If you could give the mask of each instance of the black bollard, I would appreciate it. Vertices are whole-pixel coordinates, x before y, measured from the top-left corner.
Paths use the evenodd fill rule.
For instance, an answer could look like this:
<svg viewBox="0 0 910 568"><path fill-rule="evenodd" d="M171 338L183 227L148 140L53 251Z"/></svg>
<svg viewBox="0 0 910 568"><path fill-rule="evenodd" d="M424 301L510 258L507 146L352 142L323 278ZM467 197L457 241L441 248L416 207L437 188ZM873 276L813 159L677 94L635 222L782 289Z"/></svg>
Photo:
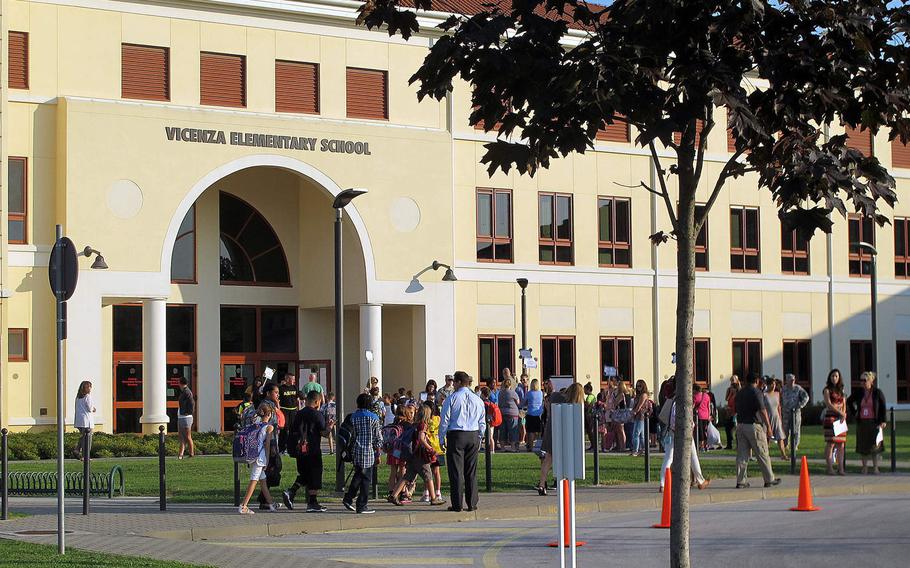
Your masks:
<svg viewBox="0 0 910 568"><path fill-rule="evenodd" d="M91 434L87 433L83 438L82 452L83 464L83 500L82 515L89 515L91 482L90 465L90 450L91 452L90 440Z"/></svg>
<svg viewBox="0 0 910 568"><path fill-rule="evenodd" d="M234 506L239 508L240 504L240 489L239 462L234 461L233 466L234 499Z"/></svg>
<svg viewBox="0 0 910 568"><path fill-rule="evenodd" d="M2 514L0 514L0 520L8 520L9 516L8 503L9 499L8 492L9 470L8 463L8 430L4 427L0 433L2 436L2 443L0 443L0 465L2 465L2 472L0 472L0 481L2 493Z"/></svg>
<svg viewBox="0 0 910 568"><path fill-rule="evenodd" d="M891 472L895 473L897 469L896 458L896 422L894 412L894 407L892 406L890 410L891 432L890 431L891 454Z"/></svg>
<svg viewBox="0 0 910 568"><path fill-rule="evenodd" d="M165 426L159 426L159 442L158 446L159 462L159 506L161 511L166 511L166 477L165 454Z"/></svg>
<svg viewBox="0 0 910 568"><path fill-rule="evenodd" d="M644 447L644 481L647 483L651 481L650 462L650 422L648 417L645 417L644 422L644 436L645 440Z"/></svg>
<svg viewBox="0 0 910 568"><path fill-rule="evenodd" d="M493 489L492 474L492 450L493 438L491 434L491 425L489 420L487 420L487 426L485 435L486 439L485 448L485 465L486 487L486 492L492 493Z"/></svg>
<svg viewBox="0 0 910 568"><path fill-rule="evenodd" d="M594 436L592 436L593 456L594 477L593 484L596 486L600 484L600 474L599 445L600 447L599 438L599 420L598 413L595 409L593 413L593 420Z"/></svg>
<svg viewBox="0 0 910 568"><path fill-rule="evenodd" d="M796 462L795 439L795 418L798 410L796 407L790 410L790 418L788 438L790 449L790 475L796 475Z"/></svg>

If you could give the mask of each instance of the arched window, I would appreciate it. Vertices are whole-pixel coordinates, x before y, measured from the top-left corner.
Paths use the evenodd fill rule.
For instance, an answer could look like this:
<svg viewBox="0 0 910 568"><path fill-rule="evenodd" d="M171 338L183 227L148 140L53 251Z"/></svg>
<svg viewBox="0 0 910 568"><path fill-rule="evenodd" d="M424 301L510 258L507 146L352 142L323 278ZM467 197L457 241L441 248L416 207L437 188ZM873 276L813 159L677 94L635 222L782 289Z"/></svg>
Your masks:
<svg viewBox="0 0 910 568"><path fill-rule="evenodd" d="M220 192L220 279L223 284L282 286L290 285L289 272L285 254L277 235L263 216L246 202L228 193Z"/></svg>
<svg viewBox="0 0 910 568"><path fill-rule="evenodd" d="M180 226L173 248L171 264L171 278L173 283L196 283L196 249L195 204L190 208Z"/></svg>

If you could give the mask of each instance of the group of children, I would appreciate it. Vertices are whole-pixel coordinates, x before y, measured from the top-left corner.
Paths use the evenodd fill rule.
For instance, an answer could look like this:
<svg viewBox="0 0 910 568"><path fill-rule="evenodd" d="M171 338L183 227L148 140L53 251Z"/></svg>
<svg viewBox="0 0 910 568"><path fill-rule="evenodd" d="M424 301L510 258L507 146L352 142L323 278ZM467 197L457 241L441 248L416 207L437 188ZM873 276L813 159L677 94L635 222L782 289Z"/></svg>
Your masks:
<svg viewBox="0 0 910 568"><path fill-rule="evenodd" d="M435 401L428 400L418 404L412 401L395 405L393 420L382 429L383 445L390 471L388 482L388 501L398 507L411 502L418 475L423 479L425 487L423 501L435 506L442 505L446 502L442 497L440 468L444 465L444 448L439 441L440 408Z"/></svg>

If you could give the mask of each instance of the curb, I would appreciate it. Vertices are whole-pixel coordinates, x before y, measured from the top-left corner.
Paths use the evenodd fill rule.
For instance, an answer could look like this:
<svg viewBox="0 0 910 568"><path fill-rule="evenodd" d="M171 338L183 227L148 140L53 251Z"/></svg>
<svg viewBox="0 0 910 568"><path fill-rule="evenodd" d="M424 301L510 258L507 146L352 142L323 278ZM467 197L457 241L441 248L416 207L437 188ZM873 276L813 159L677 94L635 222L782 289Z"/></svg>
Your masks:
<svg viewBox="0 0 910 568"><path fill-rule="evenodd" d="M379 516L366 516L352 515L308 521L282 522L224 527L202 527L183 530L150 532L145 535L154 538L188 541L220 540L247 537L283 536L296 534L319 533L360 529L383 528L492 520L521 519L540 517L556 517L558 506L548 504L510 507L457 513L447 512L423 512L395 513ZM718 488L702 492L692 492L689 503L693 506L797 498L799 488L784 488L776 487L749 489ZM654 497L587 501L576 505L577 513L620 513L637 512L660 509L663 499L659 496ZM851 496L910 492L910 478L900 482L820 487L813 488L813 497Z"/></svg>

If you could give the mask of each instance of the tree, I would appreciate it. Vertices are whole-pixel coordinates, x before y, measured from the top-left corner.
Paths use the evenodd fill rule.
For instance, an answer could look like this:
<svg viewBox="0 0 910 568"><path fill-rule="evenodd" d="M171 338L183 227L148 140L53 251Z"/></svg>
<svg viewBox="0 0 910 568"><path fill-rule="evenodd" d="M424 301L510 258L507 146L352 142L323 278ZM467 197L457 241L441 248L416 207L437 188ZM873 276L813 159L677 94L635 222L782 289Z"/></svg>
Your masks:
<svg viewBox="0 0 910 568"><path fill-rule="evenodd" d="M876 158L847 147L845 135L828 136L828 126L841 123L874 132L883 128L906 143L910 134L910 73L907 66L910 17L906 3L883 0L616 0L606 8L578 0L500 0L478 7L478 14L450 16L434 33L441 34L410 81L419 84L418 97L443 98L458 78L470 84L474 108L469 121L497 131L498 139L486 145L483 160L490 172L516 170L531 175L557 157L591 149L598 129L623 120L637 129L635 144L648 150L658 173L653 187L643 180L639 188L657 195L665 204L671 228L651 236L659 244L673 238L677 246L678 282L676 337L677 418L674 450L673 479L689 480L692 431L692 347L695 281L695 238L727 181L749 174L774 197L782 222L811 234L831 229L833 211L845 216L848 206L882 224L888 220L879 210L880 201L892 207L896 199L894 180ZM705 148L718 108L726 111L736 148L714 179L706 180L711 191L706 206L696 213L695 192L705 177ZM414 9L401 7L401 0L367 0L360 10L359 22L370 28L382 27L405 38L420 31ZM688 517L689 485L684 480L674 488L671 539L671 567L689 567ZM430 10L431 0L412 0L417 10Z"/></svg>

